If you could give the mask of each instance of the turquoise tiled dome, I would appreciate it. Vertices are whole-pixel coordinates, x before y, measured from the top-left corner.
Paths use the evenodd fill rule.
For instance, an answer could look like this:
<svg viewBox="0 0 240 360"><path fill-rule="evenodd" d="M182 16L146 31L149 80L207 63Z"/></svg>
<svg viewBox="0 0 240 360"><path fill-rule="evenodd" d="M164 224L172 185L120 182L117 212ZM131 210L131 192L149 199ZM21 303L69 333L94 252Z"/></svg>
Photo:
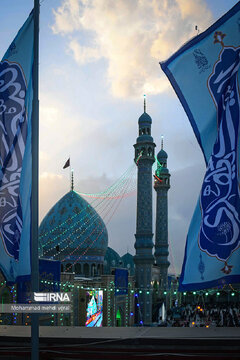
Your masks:
<svg viewBox="0 0 240 360"><path fill-rule="evenodd" d="M51 209L44 218L41 223L39 231L39 241L40 255L46 258L52 258L56 253L56 247L61 254L61 258L65 255L70 255L75 258L81 255L86 259L88 257L104 257L108 244L108 236L106 227L101 217L90 204L74 191L70 191L57 202Z"/></svg>
<svg viewBox="0 0 240 360"><path fill-rule="evenodd" d="M157 156L158 161L162 162L160 161L164 160L168 158L168 155L162 148L157 155Z"/></svg>
<svg viewBox="0 0 240 360"><path fill-rule="evenodd" d="M111 268L119 267L119 266L121 262L121 258L118 253L114 250L112 248L108 247L104 258L104 273L109 275Z"/></svg>
<svg viewBox="0 0 240 360"><path fill-rule="evenodd" d="M129 275L134 275L135 269L132 255L128 253L124 255L121 258L120 256L116 251L109 247L108 246L104 259L104 273L106 274L110 274L111 268L125 268L129 270Z"/></svg>
<svg viewBox="0 0 240 360"><path fill-rule="evenodd" d="M135 268L133 259L133 255L129 254L131 253L127 253L120 258L122 259L124 268L127 268L129 270L130 274L130 275L134 275L135 271Z"/></svg>
<svg viewBox="0 0 240 360"><path fill-rule="evenodd" d="M147 125L152 124L152 120L150 116L145 112L139 117L138 121L139 125Z"/></svg>

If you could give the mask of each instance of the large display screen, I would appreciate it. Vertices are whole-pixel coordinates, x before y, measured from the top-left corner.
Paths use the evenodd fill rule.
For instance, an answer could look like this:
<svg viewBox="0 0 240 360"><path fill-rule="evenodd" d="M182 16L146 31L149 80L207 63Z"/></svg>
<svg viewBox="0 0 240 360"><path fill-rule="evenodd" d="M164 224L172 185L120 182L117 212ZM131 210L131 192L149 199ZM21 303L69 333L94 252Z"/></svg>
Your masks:
<svg viewBox="0 0 240 360"><path fill-rule="evenodd" d="M85 326L88 327L100 327L102 326L103 312L103 291L101 290L93 290L91 291L87 291L86 296L86 321Z"/></svg>

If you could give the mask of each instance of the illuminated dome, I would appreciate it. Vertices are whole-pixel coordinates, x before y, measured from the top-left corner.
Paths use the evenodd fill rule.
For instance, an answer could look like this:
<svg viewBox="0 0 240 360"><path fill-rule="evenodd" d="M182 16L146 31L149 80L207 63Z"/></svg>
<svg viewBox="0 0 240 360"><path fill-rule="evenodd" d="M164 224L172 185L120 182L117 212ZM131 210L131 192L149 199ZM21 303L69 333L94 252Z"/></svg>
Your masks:
<svg viewBox="0 0 240 360"><path fill-rule="evenodd" d="M108 244L108 236L106 227L101 217L90 204L74 191L70 191L57 202L51 209L44 218L41 223L39 231L39 244L40 256L56 260L61 260L62 271L70 271L80 275L91 276L100 275L103 271L103 263Z"/></svg>

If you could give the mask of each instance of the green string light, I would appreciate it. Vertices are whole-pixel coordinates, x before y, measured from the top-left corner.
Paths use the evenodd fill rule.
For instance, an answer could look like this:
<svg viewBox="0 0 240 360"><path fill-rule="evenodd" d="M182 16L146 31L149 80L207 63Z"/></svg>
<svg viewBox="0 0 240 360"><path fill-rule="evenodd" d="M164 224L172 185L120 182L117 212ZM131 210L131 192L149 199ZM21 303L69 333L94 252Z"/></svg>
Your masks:
<svg viewBox="0 0 240 360"><path fill-rule="evenodd" d="M106 222L106 226L108 224L116 211L118 207L119 206L122 199L123 198L120 198L117 204L117 205L114 210L110 217ZM90 248L86 249L84 253L85 254L88 250L89 249L91 248L103 231L102 229L102 231L94 241L89 247ZM80 257L83 256L83 254L78 257L78 259L74 262L73 262L71 266L73 266L78 260L79 262ZM81 246L79 245L70 255L74 254L72 253L74 252ZM125 191L127 190L126 188ZM123 194L124 196L124 191ZM111 211L111 208L110 209ZM108 212L109 214L109 211Z"/></svg>

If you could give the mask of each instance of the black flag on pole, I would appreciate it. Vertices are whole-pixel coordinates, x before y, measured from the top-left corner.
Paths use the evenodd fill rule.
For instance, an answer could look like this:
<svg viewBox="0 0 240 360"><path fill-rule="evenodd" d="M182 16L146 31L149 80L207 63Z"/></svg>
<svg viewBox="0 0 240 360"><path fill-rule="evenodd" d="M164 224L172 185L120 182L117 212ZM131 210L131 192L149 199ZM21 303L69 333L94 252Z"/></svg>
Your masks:
<svg viewBox="0 0 240 360"><path fill-rule="evenodd" d="M70 166L70 157L66 162L64 166L63 165L63 169L64 169Z"/></svg>

